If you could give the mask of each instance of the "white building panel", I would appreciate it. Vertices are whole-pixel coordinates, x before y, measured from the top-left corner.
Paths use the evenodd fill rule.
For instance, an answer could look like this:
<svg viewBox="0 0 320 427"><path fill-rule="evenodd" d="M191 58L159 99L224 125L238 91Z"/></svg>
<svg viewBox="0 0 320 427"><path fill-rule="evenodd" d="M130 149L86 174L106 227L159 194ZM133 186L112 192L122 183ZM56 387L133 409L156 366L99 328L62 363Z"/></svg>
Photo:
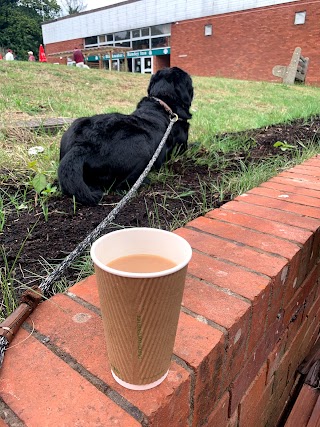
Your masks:
<svg viewBox="0 0 320 427"><path fill-rule="evenodd" d="M139 0L126 4L118 4L107 8L80 14L73 17L60 19L43 24L42 28L43 34L43 39L45 44L86 37L155 25L214 15L246 10L253 8L283 4L298 0L185 0Z"/></svg>

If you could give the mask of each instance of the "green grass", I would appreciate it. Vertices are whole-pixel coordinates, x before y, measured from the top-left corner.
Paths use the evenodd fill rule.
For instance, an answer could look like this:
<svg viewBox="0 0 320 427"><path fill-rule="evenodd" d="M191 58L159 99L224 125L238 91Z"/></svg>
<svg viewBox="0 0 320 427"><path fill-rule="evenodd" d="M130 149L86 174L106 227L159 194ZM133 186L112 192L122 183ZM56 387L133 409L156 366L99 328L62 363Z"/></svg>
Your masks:
<svg viewBox="0 0 320 427"><path fill-rule="evenodd" d="M240 169L236 172L226 173L219 183L219 191L222 197L228 194L233 198L266 181L277 174L281 170L299 163L315 155L320 151L318 147L311 143L308 146L304 152L296 151L291 162L284 163L282 156L278 156L265 160L258 166L253 164L248 166L243 162L239 162Z"/></svg>
<svg viewBox="0 0 320 427"><path fill-rule="evenodd" d="M210 141L213 134L228 132L234 132L263 127L273 124L287 122L295 118L306 118L319 113L320 109L319 103L320 89L312 87L296 85L292 86L263 82L241 81L229 79L195 77L193 81L196 89L193 107L196 111L192 121L191 137L206 143Z"/></svg>
<svg viewBox="0 0 320 427"><path fill-rule="evenodd" d="M0 63L0 110L2 123L13 122L21 117L75 117L118 110L125 113L131 112L140 98L145 95L150 76L131 73L108 72L104 70L87 70L50 64L20 62L16 61L12 63L4 61ZM239 131L288 121L298 117L306 117L320 113L320 88L296 85L292 86L263 82L243 81L210 77L193 77L195 89L191 138L205 142L210 140L210 136L217 133Z"/></svg>
<svg viewBox="0 0 320 427"><path fill-rule="evenodd" d="M45 174L50 181L55 177L57 165L60 134L51 137L35 134L15 128L16 123L35 118L66 117L76 117L114 111L129 113L133 111L140 98L145 95L150 76L127 73L108 72L104 70L87 70L51 64L1 61L0 69L0 169L5 169L7 174L13 171L25 175L27 184L36 172ZM242 141L214 136L227 132L236 132L286 122L296 118L306 118L320 113L320 88L299 85L287 86L280 84L205 77L193 77L195 95L192 109L193 117L191 123L189 142L195 142L209 150L211 161L217 151L226 153L230 150L235 150L237 145L250 145L253 141ZM38 156L34 165L35 158L27 153L29 147L40 145L45 148L44 155ZM10 132L4 133L9 126ZM220 158L220 165L224 160Z"/></svg>
<svg viewBox="0 0 320 427"><path fill-rule="evenodd" d="M56 179L59 154L59 144L62 132L52 136L34 133L17 127L17 123L35 118L69 117L74 118L86 115L116 111L130 114L135 108L137 103L146 93L150 75L110 72L103 70L88 70L50 64L0 61L0 236L8 216L13 212L32 211L34 205L40 203L44 216L49 217L47 199L60 191L50 185ZM193 76L195 95L193 105L189 142L193 145L184 156L186 162L195 162L206 165L213 170L226 171L220 181L205 184L199 179L200 195L194 195L198 208L192 213L182 204L181 211L173 215L168 211L168 228L177 228L197 215L211 209L207 195L218 196L222 201L226 195L235 196L242 193L275 175L282 169L301 162L319 152L319 147L310 140L302 151L292 150L293 159L288 162L279 148L279 155L257 165L249 166L240 161L236 172L228 172L228 153L247 152L255 145L255 141L245 135L239 136L229 134L233 133L283 123L299 118L307 119L320 113L320 88L300 85L288 86L280 84ZM8 313L16 304L12 293L12 268L6 264L6 253L1 253L5 264L0 267L0 291L3 295L3 303ZM183 199L187 194L177 194L172 187L172 192L158 196L152 208L146 208L151 226L157 226L160 217L166 210L167 197ZM172 182L170 167L163 167L160 172L151 174L151 179L166 182ZM79 278L93 270L87 257L79 261L74 268L79 268ZM44 152L36 156L28 153L29 148L42 145ZM8 181L16 183L17 191L8 198L7 187ZM33 191L34 202L27 201L27 191ZM58 289L64 289L63 280Z"/></svg>
<svg viewBox="0 0 320 427"><path fill-rule="evenodd" d="M4 61L0 65L0 75L1 79L0 88L0 110L2 123L6 121L14 122L20 116L24 118L28 116L55 117L75 117L113 111L120 108L125 112L131 112L137 101L145 92L149 77L135 74L121 74L96 70L87 70L50 64L15 62L11 64Z"/></svg>

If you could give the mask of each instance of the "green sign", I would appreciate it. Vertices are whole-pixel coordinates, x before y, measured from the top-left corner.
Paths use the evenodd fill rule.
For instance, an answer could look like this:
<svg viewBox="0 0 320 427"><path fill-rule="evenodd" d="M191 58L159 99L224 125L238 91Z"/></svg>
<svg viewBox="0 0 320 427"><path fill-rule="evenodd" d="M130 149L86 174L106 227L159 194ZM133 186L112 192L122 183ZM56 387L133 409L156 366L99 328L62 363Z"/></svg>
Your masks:
<svg viewBox="0 0 320 427"><path fill-rule="evenodd" d="M135 51L131 51L127 52L127 56L128 58L139 57L151 56L166 55L170 54L170 48L159 48L155 49L145 50Z"/></svg>
<svg viewBox="0 0 320 427"><path fill-rule="evenodd" d="M127 52L127 58L145 57L148 56L169 55L170 53L170 47L166 48L165 46L165 48L145 49L147 50L131 51ZM124 59L124 54L122 53L116 53L112 54L112 59ZM100 57L97 55L93 56L90 56L86 59L89 61L99 61ZM110 59L110 55L105 55L101 58L104 60L108 60Z"/></svg>

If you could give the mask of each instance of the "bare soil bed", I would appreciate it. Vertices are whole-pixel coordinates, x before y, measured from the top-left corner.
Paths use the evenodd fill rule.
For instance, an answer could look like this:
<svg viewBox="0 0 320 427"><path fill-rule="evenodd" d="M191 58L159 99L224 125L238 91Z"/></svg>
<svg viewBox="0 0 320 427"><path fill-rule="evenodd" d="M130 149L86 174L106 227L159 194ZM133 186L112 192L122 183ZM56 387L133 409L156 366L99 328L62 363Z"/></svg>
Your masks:
<svg viewBox="0 0 320 427"><path fill-rule="evenodd" d="M2 248L1 266L6 262L11 266L21 249L20 254L14 268L14 285L17 289L23 285L39 284L46 273L44 260L51 264L57 264L70 252L98 225L122 198L121 194L110 194L105 196L97 207L85 207L78 204L75 211L72 199L62 196L49 198L49 218L46 222L40 204L31 212L13 210L6 220L6 224L0 236L0 244ZM148 186L142 186L135 198L116 216L115 223L108 230L112 230L119 227L138 226L153 226L167 229L175 223L177 228L187 220L200 215L200 209L203 204L203 192L200 187L218 180L225 171L213 170L205 166L196 164L184 155L169 164L170 178L164 183L158 182ZM248 151L228 153L228 170L238 170L240 158L245 164L262 162L272 156L286 156L289 160L292 150L281 151L273 146L275 142L280 141L302 148L299 143L312 140L319 141L320 129L320 116L307 121L297 120L289 124L272 126L267 128L254 130L244 133L257 143ZM230 200L230 195L221 201L218 194L206 192L207 204L210 209L217 208ZM66 279L71 283L76 279L78 273L69 268ZM13 193L17 192L16 184L8 182L5 191ZM34 192L30 191L28 197L34 200ZM240 132L238 137L244 137Z"/></svg>

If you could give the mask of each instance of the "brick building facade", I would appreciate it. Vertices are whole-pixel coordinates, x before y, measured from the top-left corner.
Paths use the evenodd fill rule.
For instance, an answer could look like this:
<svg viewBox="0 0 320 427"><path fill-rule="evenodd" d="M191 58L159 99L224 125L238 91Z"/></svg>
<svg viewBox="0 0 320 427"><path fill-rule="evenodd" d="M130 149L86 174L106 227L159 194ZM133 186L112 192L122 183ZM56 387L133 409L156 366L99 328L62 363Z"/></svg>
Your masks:
<svg viewBox="0 0 320 427"><path fill-rule="evenodd" d="M289 65L294 49L298 46L302 48L302 55L310 58L307 80L307 84L320 85L320 0L280 1L273 0L262 2L258 0L247 2L247 9L240 1L228 2L216 1L217 6L210 9L206 0L198 0L193 3L193 7L183 12L177 7L170 11L169 2L162 0L158 3L167 3L167 16L155 10L138 17L132 13L132 21L127 17L119 20L116 27L104 24L90 30L90 23L96 22L99 16L102 22L109 22L117 10L119 17L134 6L138 16L140 7L145 7L147 12L149 0L130 0L123 3L91 11L43 24L43 29L46 53L50 54L73 49L75 45L86 49L86 40L91 39L92 31L108 33L112 28L115 39L117 34L127 33L133 35L133 28L139 27L143 30L149 27L152 38L152 29L164 24L170 31L164 54L154 53L151 43L147 50L135 50L136 55L141 54L150 59L151 67L136 67L138 59L132 59L128 70L139 72L154 72L165 66L179 66L193 75L206 76L215 76L248 80L281 81L271 73L274 65ZM87 28L87 33L76 30L76 24L82 18L82 28ZM96 46L101 46L100 37L98 32ZM69 30L68 23L70 19L71 28L75 28L73 32ZM49 57L49 61L56 63L57 59ZM132 47L132 40L125 42ZM63 31L68 32L63 40ZM118 60L118 70L122 59ZM88 23L87 27L83 25L84 21ZM57 31L62 24L62 31ZM271 3L267 6L260 6L267 3ZM231 2L233 7L227 6ZM102 16L103 12L109 15Z"/></svg>
<svg viewBox="0 0 320 427"><path fill-rule="evenodd" d="M181 22L172 25L171 36L171 65L182 67L194 75L213 76L250 80L278 81L280 80L272 75L272 68L276 65L289 65L294 49L298 46L302 48L303 55L311 58L306 81L310 84L320 84L320 2L310 1L300 1L300 2L248 10ZM301 11L306 12L304 24L295 25L295 14ZM204 25L212 25L212 36L204 36Z"/></svg>

